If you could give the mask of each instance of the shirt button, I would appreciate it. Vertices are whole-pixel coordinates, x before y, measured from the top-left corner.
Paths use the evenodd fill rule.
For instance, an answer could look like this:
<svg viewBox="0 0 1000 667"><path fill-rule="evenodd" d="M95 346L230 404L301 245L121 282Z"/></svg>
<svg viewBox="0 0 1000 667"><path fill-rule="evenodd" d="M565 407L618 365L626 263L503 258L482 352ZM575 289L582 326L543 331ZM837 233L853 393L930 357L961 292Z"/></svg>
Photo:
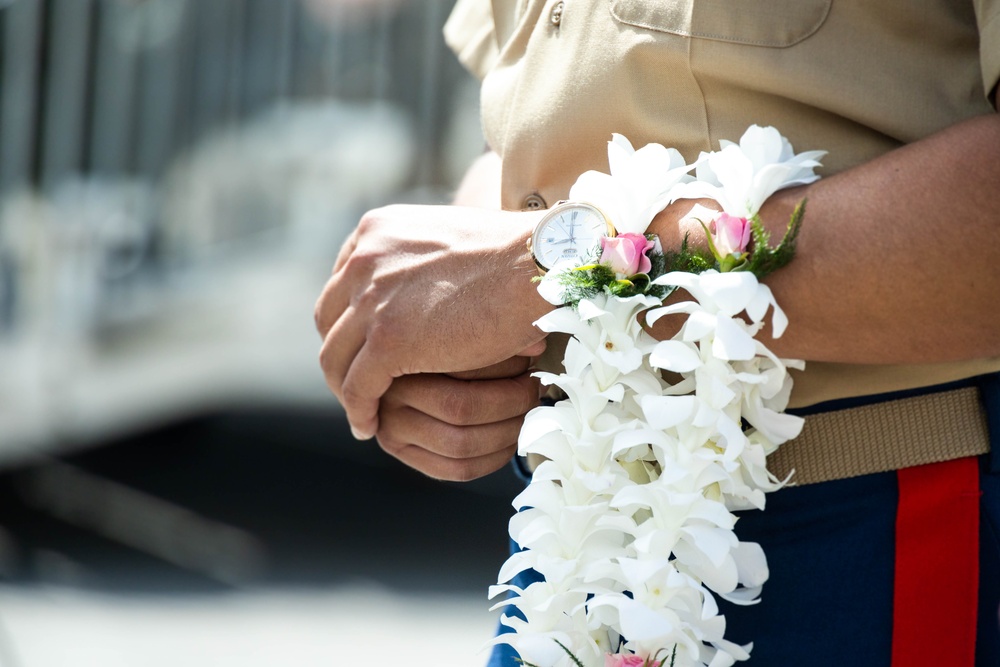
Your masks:
<svg viewBox="0 0 1000 667"><path fill-rule="evenodd" d="M564 2L560 1L555 4L552 9L550 13L550 21L552 25L558 27L561 23L564 7Z"/></svg>
<svg viewBox="0 0 1000 667"><path fill-rule="evenodd" d="M522 203L522 210L539 210L548 208L547 204L544 198L537 193L533 193L526 196Z"/></svg>

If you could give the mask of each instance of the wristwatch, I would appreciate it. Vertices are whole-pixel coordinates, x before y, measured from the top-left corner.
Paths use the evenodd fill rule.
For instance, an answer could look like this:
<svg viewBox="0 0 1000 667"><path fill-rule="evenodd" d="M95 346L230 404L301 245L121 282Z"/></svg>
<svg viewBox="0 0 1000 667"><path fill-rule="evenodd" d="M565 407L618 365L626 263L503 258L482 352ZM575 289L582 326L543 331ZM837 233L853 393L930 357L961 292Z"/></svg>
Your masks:
<svg viewBox="0 0 1000 667"><path fill-rule="evenodd" d="M543 273L549 270L562 260L578 260L598 245L602 236L615 236L616 232L614 226L601 210L590 204L579 202L560 201L555 204L538 223L528 242L528 247L539 270Z"/></svg>

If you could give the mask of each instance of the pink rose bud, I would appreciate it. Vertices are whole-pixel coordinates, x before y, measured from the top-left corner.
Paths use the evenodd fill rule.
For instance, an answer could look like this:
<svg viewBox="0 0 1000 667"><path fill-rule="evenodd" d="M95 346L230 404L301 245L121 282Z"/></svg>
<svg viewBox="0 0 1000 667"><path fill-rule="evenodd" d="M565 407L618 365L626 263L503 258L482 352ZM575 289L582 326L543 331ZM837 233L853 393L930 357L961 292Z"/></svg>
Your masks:
<svg viewBox="0 0 1000 667"><path fill-rule="evenodd" d="M733 216L723 212L709 226L713 242L720 256L720 260L731 255L741 255L746 252L751 236L751 227L747 219Z"/></svg>
<svg viewBox="0 0 1000 667"><path fill-rule="evenodd" d="M629 277L642 273L648 273L651 269L651 262L646 253L655 246L654 242L647 239L644 235L632 233L627 233L614 237L601 237L601 244L602 252L599 263L608 264L621 277Z"/></svg>
<svg viewBox="0 0 1000 667"><path fill-rule="evenodd" d="M645 659L637 655L615 654L605 654L605 667L645 667L646 663ZM649 663L649 667L660 667L660 661L653 661Z"/></svg>

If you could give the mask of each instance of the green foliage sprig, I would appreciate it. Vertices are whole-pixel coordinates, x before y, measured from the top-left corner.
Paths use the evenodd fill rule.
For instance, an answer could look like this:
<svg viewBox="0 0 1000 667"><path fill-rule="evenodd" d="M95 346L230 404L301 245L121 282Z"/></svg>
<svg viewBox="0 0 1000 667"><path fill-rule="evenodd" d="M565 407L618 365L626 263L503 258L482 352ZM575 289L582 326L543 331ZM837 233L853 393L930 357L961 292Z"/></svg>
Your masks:
<svg viewBox="0 0 1000 667"><path fill-rule="evenodd" d="M653 280L669 271L685 271L699 273L713 267L713 260L692 248L686 235L678 251L650 252L648 256L651 266L649 274L637 274L624 279L618 278L616 273L609 265L600 263L599 259L601 252L600 246L596 246L584 257L582 265L559 274L558 280L563 289L565 303L575 308L581 300L592 298L603 292L622 298L645 294L663 300L676 288L652 284ZM655 240L655 234L646 234L648 240Z"/></svg>
<svg viewBox="0 0 1000 667"><path fill-rule="evenodd" d="M665 265L663 273L670 271L679 271L691 273L700 273L715 267L715 260L711 255L697 249L692 249L689 242L689 234L685 234L679 250L666 252L663 256Z"/></svg>
<svg viewBox="0 0 1000 667"><path fill-rule="evenodd" d="M754 215L750 220L753 245L745 270L751 271L759 279L787 265L795 255L797 237L800 230L806 207L806 199L802 199L793 211L781 242L775 247L770 247L770 234L763 226L758 215Z"/></svg>

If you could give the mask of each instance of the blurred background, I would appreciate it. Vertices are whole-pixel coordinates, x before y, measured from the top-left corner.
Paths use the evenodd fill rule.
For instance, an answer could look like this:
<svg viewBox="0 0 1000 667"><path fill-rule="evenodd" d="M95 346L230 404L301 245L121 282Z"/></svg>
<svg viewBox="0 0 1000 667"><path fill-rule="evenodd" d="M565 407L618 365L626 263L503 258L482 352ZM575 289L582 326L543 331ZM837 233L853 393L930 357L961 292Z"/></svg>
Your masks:
<svg viewBox="0 0 1000 667"><path fill-rule="evenodd" d="M0 0L0 667L214 665L480 665L496 620L485 594L506 554L505 528L517 482L507 470L465 486L431 481L393 461L371 443L355 443L319 372L312 309L341 241L366 209L390 202L446 203L467 165L482 150L476 82L460 68L440 36L453 0Z"/></svg>

